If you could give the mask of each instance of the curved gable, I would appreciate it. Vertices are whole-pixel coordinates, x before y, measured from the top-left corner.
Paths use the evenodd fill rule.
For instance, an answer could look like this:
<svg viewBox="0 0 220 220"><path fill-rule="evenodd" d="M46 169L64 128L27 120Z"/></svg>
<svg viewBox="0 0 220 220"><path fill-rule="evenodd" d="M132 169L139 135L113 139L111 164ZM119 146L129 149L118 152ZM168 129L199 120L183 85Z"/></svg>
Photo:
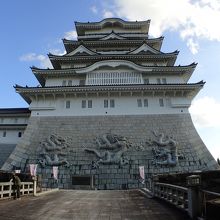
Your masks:
<svg viewBox="0 0 220 220"><path fill-rule="evenodd" d="M116 40L127 39L118 35L113 32L111 34L107 35L107 36L100 39L101 40Z"/></svg>
<svg viewBox="0 0 220 220"><path fill-rule="evenodd" d="M74 50L65 56L81 55L93 55L98 54L94 52L87 48L83 45L81 45Z"/></svg>
<svg viewBox="0 0 220 220"><path fill-rule="evenodd" d="M85 73L93 71L97 69L100 69L106 67L114 68L125 67L129 69L140 71L151 71L152 69L153 68L145 67L141 66L134 63L130 61L120 60L109 60L107 61L103 61L97 62L88 67L75 70L77 74L78 73Z"/></svg>
<svg viewBox="0 0 220 220"><path fill-rule="evenodd" d="M161 52L151 47L145 43L141 45L141 46L130 52L128 53L131 54L135 54L146 53L150 54L148 53L153 54L160 54Z"/></svg>

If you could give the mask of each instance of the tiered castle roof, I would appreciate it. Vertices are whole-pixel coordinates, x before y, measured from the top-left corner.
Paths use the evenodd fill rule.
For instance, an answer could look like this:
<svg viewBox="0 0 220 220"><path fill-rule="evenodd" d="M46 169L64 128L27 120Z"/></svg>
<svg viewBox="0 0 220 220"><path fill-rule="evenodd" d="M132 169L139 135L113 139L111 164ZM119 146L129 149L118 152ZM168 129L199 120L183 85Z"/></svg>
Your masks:
<svg viewBox="0 0 220 220"><path fill-rule="evenodd" d="M44 96L49 94L55 96L62 93L76 95L80 93L91 93L116 91L120 93L129 92L141 91L142 93L153 94L161 93L165 95L169 94L174 95L180 94L182 96L195 96L205 83L203 82L187 84L187 83L193 72L196 66L195 62L186 66L174 66L179 51L175 51L170 53L164 53L160 51L163 39L163 37L151 39L148 36L150 20L144 21L129 22L116 18L109 18L98 22L89 22L87 23L75 22L76 29L78 36L78 40L69 40L63 39L64 46L66 50L66 54L61 56L50 54L48 56L52 64L54 69L42 69L35 67L31 67L32 71L41 85L40 87L24 87L17 85L15 87L17 92L21 94L24 99L29 103L39 94ZM138 83L110 84L106 85L100 84L88 84L87 74L97 70L103 70L116 71L121 68L124 68L141 73L143 77L146 76L161 75L162 77L170 75L175 76L181 76L184 81L180 83L152 84L144 84L143 80ZM46 84L48 78L58 78L62 79L64 77L75 77L84 78L85 84L67 86L63 85L56 85L52 86Z"/></svg>

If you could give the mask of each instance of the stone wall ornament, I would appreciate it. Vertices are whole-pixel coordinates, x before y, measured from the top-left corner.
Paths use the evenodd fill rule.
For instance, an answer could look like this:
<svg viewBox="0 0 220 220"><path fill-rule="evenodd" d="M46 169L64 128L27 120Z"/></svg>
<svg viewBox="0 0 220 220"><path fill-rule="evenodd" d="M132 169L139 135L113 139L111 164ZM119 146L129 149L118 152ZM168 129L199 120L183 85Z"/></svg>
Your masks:
<svg viewBox="0 0 220 220"><path fill-rule="evenodd" d="M55 134L52 134L48 136L45 141L40 142L41 148L40 158L38 160L40 164L42 167L49 166L59 166L63 165L67 167L71 166L65 157L67 154L68 149L70 145L69 145L68 141L64 138Z"/></svg>
<svg viewBox="0 0 220 220"><path fill-rule="evenodd" d="M131 144L127 139L127 138L121 136L109 134L106 134L101 137L96 138L95 141L96 147L98 147L98 149L90 148L85 147L84 151L89 152L95 154L98 158L98 160L92 162L93 168L97 168L100 164L117 164L121 166L122 166L129 163L129 159L124 155L125 153L131 145Z"/></svg>
<svg viewBox="0 0 220 220"><path fill-rule="evenodd" d="M152 151L154 158L153 160L154 164L158 165L162 165L175 166L177 165L179 159L183 159L183 156L178 154L178 150L177 147L178 143L170 136L165 136L164 133L157 133L154 131L152 132L157 139L155 140L151 140L151 139L146 142L148 145L152 146Z"/></svg>

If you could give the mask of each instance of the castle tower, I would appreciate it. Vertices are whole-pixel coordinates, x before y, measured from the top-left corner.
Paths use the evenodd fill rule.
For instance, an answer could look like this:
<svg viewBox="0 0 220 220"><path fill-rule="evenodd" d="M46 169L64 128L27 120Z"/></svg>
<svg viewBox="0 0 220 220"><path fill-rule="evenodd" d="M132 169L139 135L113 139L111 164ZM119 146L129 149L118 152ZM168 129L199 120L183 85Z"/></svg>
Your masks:
<svg viewBox="0 0 220 220"><path fill-rule="evenodd" d="M205 82L187 83L196 67L195 63L184 66L174 66L179 51L168 53L161 52L163 37L153 39L148 37L150 21L127 22L117 18L110 18L97 22L90 22L86 23L74 22L79 40L70 40L62 39L67 53L61 56L48 54L54 69L41 69L34 67L30 68L41 85L37 87L25 87L16 85L15 89L30 106L31 114L28 125L22 138L2 168L9 171L14 166L27 170L29 164L38 163L38 172L42 177L44 186L52 185L51 179L52 167L58 167L59 173L58 184L60 188L76 188L121 189L142 187L139 178L139 166L144 166L146 178L151 178L152 174L161 173L190 172L196 170L206 170L217 169L218 165L200 138L195 129L188 110L193 99L204 85Z"/></svg>

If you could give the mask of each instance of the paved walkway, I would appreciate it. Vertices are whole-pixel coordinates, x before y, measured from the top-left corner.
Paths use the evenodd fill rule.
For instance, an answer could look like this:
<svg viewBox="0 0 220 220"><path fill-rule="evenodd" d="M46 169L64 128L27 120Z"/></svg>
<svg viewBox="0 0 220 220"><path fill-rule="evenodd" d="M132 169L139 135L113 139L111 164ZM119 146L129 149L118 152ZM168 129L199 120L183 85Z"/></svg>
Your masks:
<svg viewBox="0 0 220 220"><path fill-rule="evenodd" d="M148 199L140 192L136 190L126 191L92 191L63 190L38 197L24 197L20 200L4 200L0 201L0 220L9 220L13 219L20 220L68 220L72 219L77 220L188 220L189 217L183 215L183 213L165 204L153 199Z"/></svg>

